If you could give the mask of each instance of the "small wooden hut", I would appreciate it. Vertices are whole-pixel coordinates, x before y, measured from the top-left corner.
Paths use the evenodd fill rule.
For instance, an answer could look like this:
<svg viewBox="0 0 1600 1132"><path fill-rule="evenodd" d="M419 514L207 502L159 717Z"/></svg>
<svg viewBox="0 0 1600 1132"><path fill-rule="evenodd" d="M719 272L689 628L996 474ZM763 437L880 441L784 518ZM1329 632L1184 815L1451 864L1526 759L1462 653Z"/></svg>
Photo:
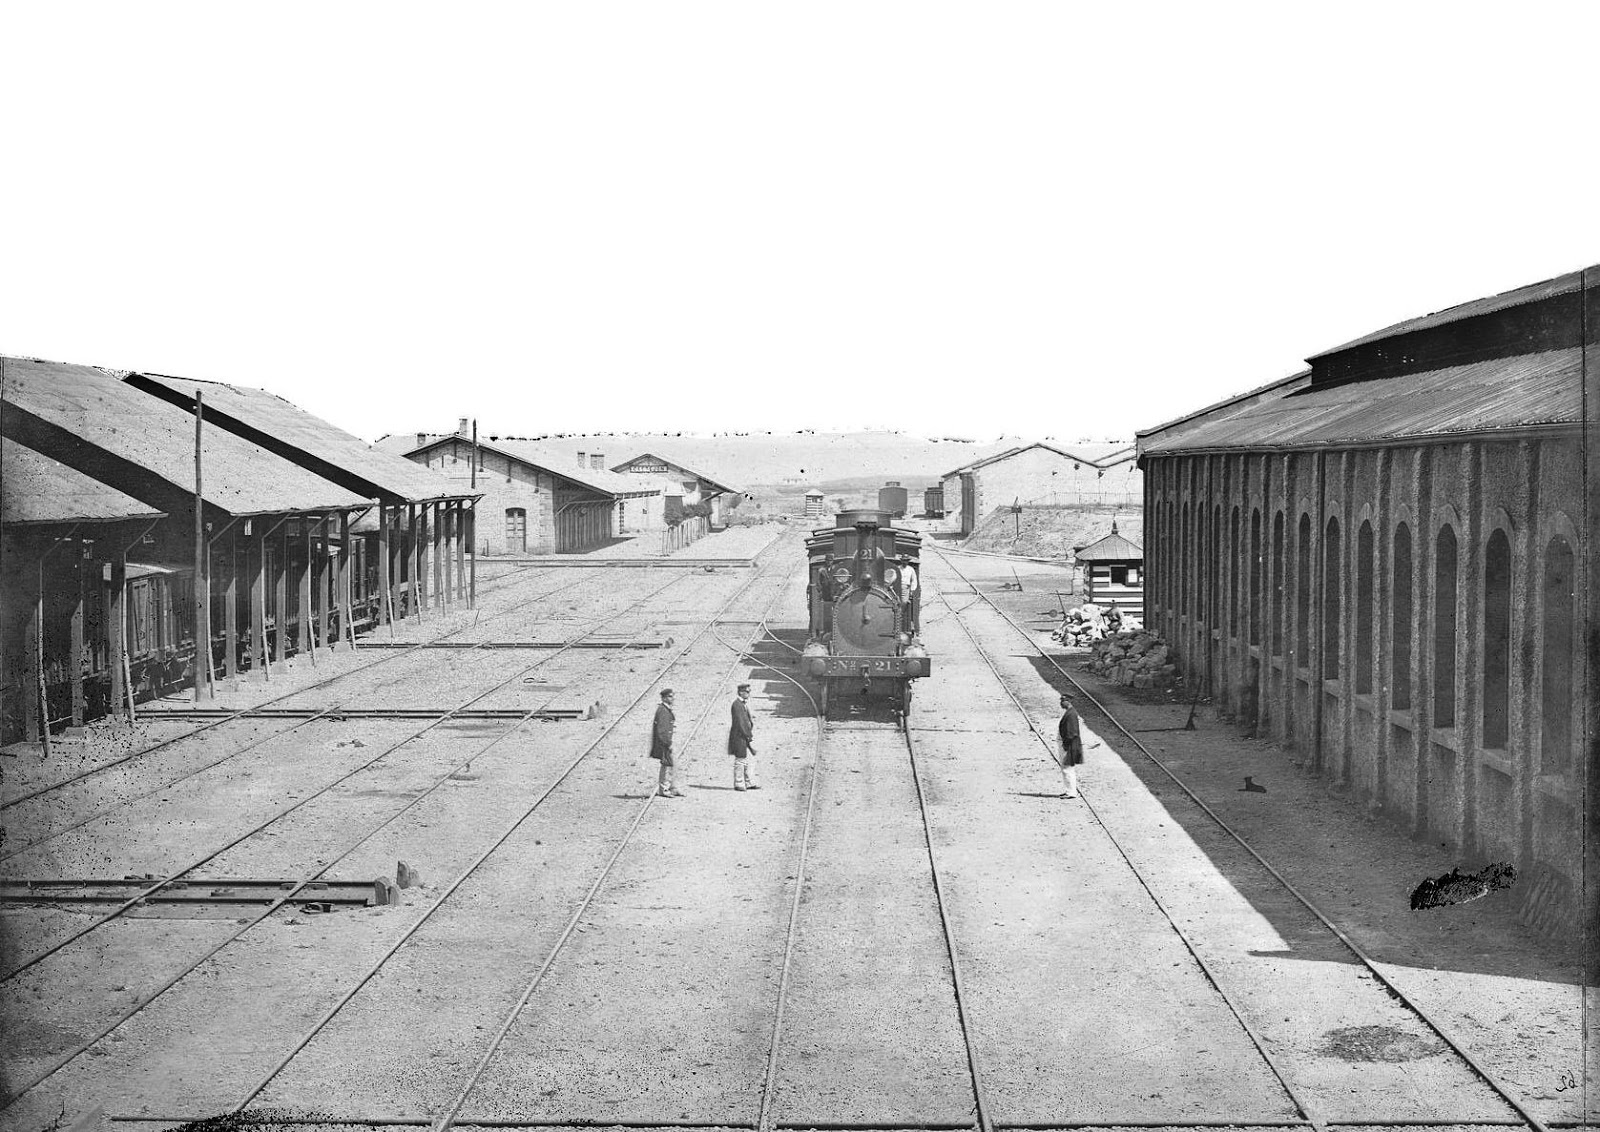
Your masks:
<svg viewBox="0 0 1600 1132"><path fill-rule="evenodd" d="M1106 607L1115 607L1122 613L1144 619L1143 580L1144 558L1142 549L1120 535L1114 520L1110 534L1093 543L1075 550L1076 561L1084 568L1086 601Z"/></svg>

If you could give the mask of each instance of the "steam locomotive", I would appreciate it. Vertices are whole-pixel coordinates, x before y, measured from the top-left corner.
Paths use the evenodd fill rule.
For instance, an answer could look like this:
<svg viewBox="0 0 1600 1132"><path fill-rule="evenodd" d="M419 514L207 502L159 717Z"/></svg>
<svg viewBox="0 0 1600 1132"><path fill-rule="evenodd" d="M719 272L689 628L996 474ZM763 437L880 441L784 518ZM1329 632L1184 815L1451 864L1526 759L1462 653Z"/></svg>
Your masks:
<svg viewBox="0 0 1600 1132"><path fill-rule="evenodd" d="M813 532L806 543L809 565L809 638L801 656L801 671L820 682L820 704L826 715L831 698L854 692L894 702L903 728L909 720L913 680L931 674L931 660L920 639L920 533L893 526L889 511L864 509L840 512L832 529Z"/></svg>

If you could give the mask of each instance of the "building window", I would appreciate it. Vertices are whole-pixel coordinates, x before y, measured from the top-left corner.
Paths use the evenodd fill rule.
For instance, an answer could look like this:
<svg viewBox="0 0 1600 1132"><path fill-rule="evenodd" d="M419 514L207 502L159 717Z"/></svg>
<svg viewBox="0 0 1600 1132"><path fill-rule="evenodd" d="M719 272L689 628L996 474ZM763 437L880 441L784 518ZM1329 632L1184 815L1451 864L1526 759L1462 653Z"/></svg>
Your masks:
<svg viewBox="0 0 1600 1132"><path fill-rule="evenodd" d="M1114 565L1109 567L1110 583L1116 585L1127 585L1129 580L1128 575L1129 571L1127 566L1120 566Z"/></svg>
<svg viewBox="0 0 1600 1132"><path fill-rule="evenodd" d="M1488 539L1484 564L1482 744L1486 749L1505 749L1508 745L1510 678L1512 565L1509 540L1503 530L1496 529Z"/></svg>
<svg viewBox="0 0 1600 1132"><path fill-rule="evenodd" d="M1457 627L1457 541L1452 528L1446 524L1438 533L1435 546L1433 652L1433 726L1441 729L1455 726Z"/></svg>
<svg viewBox="0 0 1600 1132"><path fill-rule="evenodd" d="M1208 605L1210 612L1210 623L1217 628L1222 628L1222 606L1224 591L1224 576L1228 566L1222 555L1222 510L1220 505L1213 507L1210 537L1208 546L1210 574Z"/></svg>
<svg viewBox="0 0 1600 1132"><path fill-rule="evenodd" d="M1412 540L1408 525L1402 522L1396 528L1393 540L1393 563L1391 645L1391 698L1393 709L1408 710L1411 706L1412 672L1412 629L1413 583Z"/></svg>
<svg viewBox="0 0 1600 1132"><path fill-rule="evenodd" d="M1180 546L1177 564L1180 593L1180 613L1193 618L1194 612L1191 603L1191 577L1194 561L1193 547L1190 526L1190 504L1185 500L1182 504L1179 537Z"/></svg>
<svg viewBox="0 0 1600 1132"><path fill-rule="evenodd" d="M603 469L604 459L603 454L590 454L590 469Z"/></svg>
<svg viewBox="0 0 1600 1132"><path fill-rule="evenodd" d="M1356 561L1355 690L1357 694L1371 694L1373 683L1373 624L1374 602L1374 532L1370 521L1363 521L1358 533Z"/></svg>
<svg viewBox="0 0 1600 1132"><path fill-rule="evenodd" d="M1284 514L1280 511L1274 516L1273 531L1271 607L1269 613L1271 632L1271 654L1280 657L1284 651L1284 629L1283 622L1285 614L1284 579L1285 554L1284 543Z"/></svg>
<svg viewBox="0 0 1600 1132"><path fill-rule="evenodd" d="M1248 640L1251 645L1260 645L1261 596L1263 567L1261 537L1261 515L1259 509L1253 509L1251 519L1248 569L1249 573L1248 591L1249 597L1248 622Z"/></svg>
<svg viewBox="0 0 1600 1132"><path fill-rule="evenodd" d="M1572 686L1575 668L1574 647L1578 636L1574 633L1575 601L1575 560L1572 547L1565 538L1556 535L1546 546L1543 581L1542 690L1539 767L1542 774L1568 774L1572 765L1572 710L1576 690Z"/></svg>
<svg viewBox="0 0 1600 1132"><path fill-rule="evenodd" d="M1240 551L1240 512L1236 505L1232 510L1230 520L1230 552L1228 560L1228 607L1229 636L1238 637L1239 607L1239 583L1241 570Z"/></svg>
<svg viewBox="0 0 1600 1132"><path fill-rule="evenodd" d="M1341 526L1336 518L1329 518L1325 532L1322 639L1323 661L1323 679L1340 679L1340 666L1342 598Z"/></svg>
<svg viewBox="0 0 1600 1132"><path fill-rule="evenodd" d="M1298 523L1296 592L1297 604L1295 647L1297 666L1307 666L1310 658L1311 558L1311 523L1309 515L1303 513Z"/></svg>

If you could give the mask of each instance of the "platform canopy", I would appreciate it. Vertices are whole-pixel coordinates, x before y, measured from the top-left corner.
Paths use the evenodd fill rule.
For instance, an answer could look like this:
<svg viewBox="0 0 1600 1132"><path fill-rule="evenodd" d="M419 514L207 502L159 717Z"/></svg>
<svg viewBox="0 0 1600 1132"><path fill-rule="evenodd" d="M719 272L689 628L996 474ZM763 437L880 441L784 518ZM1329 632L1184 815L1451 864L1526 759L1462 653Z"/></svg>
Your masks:
<svg viewBox="0 0 1600 1132"><path fill-rule="evenodd" d="M134 498L149 507L172 514L192 512L195 480L195 422L192 414L137 389L107 371L88 366L0 357L0 389L3 393L0 433ZM373 502L223 429L204 429L202 469L205 505L225 518L272 514L363 510Z"/></svg>
<svg viewBox="0 0 1600 1132"><path fill-rule="evenodd" d="M63 525L79 523L109 523L130 520L153 520L163 517L163 513L110 486L46 456L17 441L0 438L0 481L5 487L0 493L0 523L7 525Z"/></svg>
<svg viewBox="0 0 1600 1132"><path fill-rule="evenodd" d="M464 493L447 477L393 453L375 447L268 391L215 382L199 381L145 373L131 373L125 380L132 386L192 413L197 390L202 395L206 420L355 493L390 506L475 498L480 493Z"/></svg>

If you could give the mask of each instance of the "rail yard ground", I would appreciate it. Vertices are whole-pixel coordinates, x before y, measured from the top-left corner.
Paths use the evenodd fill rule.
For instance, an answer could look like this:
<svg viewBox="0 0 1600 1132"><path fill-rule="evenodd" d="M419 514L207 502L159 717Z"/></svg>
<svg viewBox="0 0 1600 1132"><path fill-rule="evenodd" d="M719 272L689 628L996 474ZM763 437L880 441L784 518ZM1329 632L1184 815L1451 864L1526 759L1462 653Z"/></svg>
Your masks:
<svg viewBox="0 0 1600 1132"><path fill-rule="evenodd" d="M1411 888L1461 862L1398 835L1274 748L1207 714L1185 731L1186 701L1124 691L1085 675L1045 634L1062 568L926 550L923 625L935 675L919 684L909 732L879 708L842 706L824 723L790 665L807 623L800 533L774 524L718 533L653 568L589 564L483 563L477 608L429 617L221 692L204 719L187 699L156 704L133 729L105 723L57 744L48 764L30 747L5 752L4 919L5 1129L38 1132L100 1107L111 1123L149 1130L240 1111L284 1125L849 1128L1550 1125L1600 1117L1593 1092L1583 1113L1580 960L1516 923L1514 890L1426 913L1408 910ZM1083 682L1088 748L1083 799L1065 801L1047 745L1068 679ZM659 688L675 688L685 799L655 798L646 739ZM757 792L735 793L725 743L733 688L754 684ZM115 880L121 890L94 900L16 899L18 881ZM395 872L399 860L421 873L392 906L334 900ZM270 903L227 898L231 881L276 882Z"/></svg>

